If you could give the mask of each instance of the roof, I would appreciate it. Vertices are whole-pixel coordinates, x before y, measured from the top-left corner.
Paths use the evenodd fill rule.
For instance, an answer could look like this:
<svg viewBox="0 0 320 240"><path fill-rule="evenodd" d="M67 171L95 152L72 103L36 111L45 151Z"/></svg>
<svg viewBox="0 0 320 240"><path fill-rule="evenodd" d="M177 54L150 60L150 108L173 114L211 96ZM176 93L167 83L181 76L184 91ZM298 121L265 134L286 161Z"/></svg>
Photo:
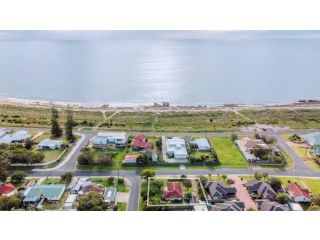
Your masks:
<svg viewBox="0 0 320 240"><path fill-rule="evenodd" d="M166 198L171 198L175 199L179 198L183 198L183 196L182 187L180 183L176 182L168 182L167 185L167 190L164 192L163 197Z"/></svg>
<svg viewBox="0 0 320 240"><path fill-rule="evenodd" d="M152 148L153 145L151 143L144 141L136 141L131 144L133 147L146 148Z"/></svg>
<svg viewBox="0 0 320 240"><path fill-rule="evenodd" d="M92 191L99 192L103 192L105 188L100 184L96 184L89 181L88 182L84 182L81 187L81 192L86 193Z"/></svg>
<svg viewBox="0 0 320 240"><path fill-rule="evenodd" d="M205 138L200 138L195 140L196 145L200 148L202 147L203 148L210 148L210 145L207 139Z"/></svg>
<svg viewBox="0 0 320 240"><path fill-rule="evenodd" d="M178 155L183 155L187 156L187 151L185 145L185 140L180 138L175 137L171 139L167 139L166 142L167 152L173 152L175 156Z"/></svg>
<svg viewBox="0 0 320 240"><path fill-rule="evenodd" d="M15 191L15 187L10 183L2 185L0 185L0 194L8 194L14 191Z"/></svg>
<svg viewBox="0 0 320 240"><path fill-rule="evenodd" d="M303 209L299 203L288 203L289 209L292 211L303 211Z"/></svg>
<svg viewBox="0 0 320 240"><path fill-rule="evenodd" d="M232 195L236 194L236 188L232 186L227 185L224 181L209 181L206 185L206 189L208 189L212 198L223 198L227 195Z"/></svg>
<svg viewBox="0 0 320 240"><path fill-rule="evenodd" d="M276 193L270 185L266 182L254 180L253 181L249 181L247 182L247 186L249 194L256 193L266 199L273 200L274 200L277 194Z"/></svg>
<svg viewBox="0 0 320 240"><path fill-rule="evenodd" d="M283 205L276 202L272 202L268 200L257 200L256 202L259 207L260 210L263 211L287 211L288 209Z"/></svg>
<svg viewBox="0 0 320 240"><path fill-rule="evenodd" d="M144 141L145 139L145 135L141 134L137 135L133 138L137 141Z"/></svg>
<svg viewBox="0 0 320 240"><path fill-rule="evenodd" d="M117 191L116 188L111 187L106 189L105 190L103 195L104 195L105 202L112 203L110 202L115 202L116 194Z"/></svg>
<svg viewBox="0 0 320 240"><path fill-rule="evenodd" d="M311 198L310 193L311 192L307 189L304 189L300 187L297 183L291 183L288 185L288 189L290 193L293 197L296 197L303 196L307 198Z"/></svg>
<svg viewBox="0 0 320 240"><path fill-rule="evenodd" d="M39 145L44 146L52 146L61 145L62 141L56 140L52 140L47 138L45 139L39 143Z"/></svg>
<svg viewBox="0 0 320 240"><path fill-rule="evenodd" d="M125 139L126 137L126 133L124 132L101 132L97 133L98 138L99 137L108 138L118 138Z"/></svg>
<svg viewBox="0 0 320 240"><path fill-rule="evenodd" d="M139 156L140 155L125 155L124 161L136 161Z"/></svg>
<svg viewBox="0 0 320 240"><path fill-rule="evenodd" d="M245 207L244 202L238 201L229 201L222 203L218 203L214 204L211 208L211 211L242 211Z"/></svg>
<svg viewBox="0 0 320 240"><path fill-rule="evenodd" d="M258 139L251 139L247 137L239 140L237 140L235 141L241 150L246 153L250 153L252 149L258 146L265 147L269 147L262 140Z"/></svg>
<svg viewBox="0 0 320 240"><path fill-rule="evenodd" d="M51 185L34 185L34 186L27 189L25 193L25 197L23 201L24 202L35 202L41 198L41 196L43 196L49 200L59 200L61 197L65 189L65 185L59 184L55 184Z"/></svg>
<svg viewBox="0 0 320 240"><path fill-rule="evenodd" d="M301 135L301 136L308 144L312 146L315 145L320 145L320 132L313 132L315 133L304 134L306 135Z"/></svg>

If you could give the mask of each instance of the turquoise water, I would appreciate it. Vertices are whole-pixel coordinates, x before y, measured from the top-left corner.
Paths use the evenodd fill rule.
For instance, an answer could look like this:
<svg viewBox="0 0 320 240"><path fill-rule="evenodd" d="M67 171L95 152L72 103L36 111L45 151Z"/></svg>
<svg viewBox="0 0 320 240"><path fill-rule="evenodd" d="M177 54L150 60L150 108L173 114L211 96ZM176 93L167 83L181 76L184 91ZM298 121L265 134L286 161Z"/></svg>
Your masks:
<svg viewBox="0 0 320 240"><path fill-rule="evenodd" d="M317 37L287 38L285 33L275 38L270 38L267 34L256 38L230 38L230 36L237 36L237 32L229 33L228 38L200 38L181 37L177 38L159 37L162 33L153 34L141 32L138 37L130 37L130 32L124 36L110 37L74 40L54 39L29 40L22 39L10 39L0 41L0 96L31 99L82 102L88 104L100 104L104 103L125 105L132 104L149 104L155 102L167 101L172 104L185 105L205 104L210 105L229 103L243 103L247 104L289 102L304 98L319 98L320 78L320 41ZM249 33L254 36L254 32Z"/></svg>

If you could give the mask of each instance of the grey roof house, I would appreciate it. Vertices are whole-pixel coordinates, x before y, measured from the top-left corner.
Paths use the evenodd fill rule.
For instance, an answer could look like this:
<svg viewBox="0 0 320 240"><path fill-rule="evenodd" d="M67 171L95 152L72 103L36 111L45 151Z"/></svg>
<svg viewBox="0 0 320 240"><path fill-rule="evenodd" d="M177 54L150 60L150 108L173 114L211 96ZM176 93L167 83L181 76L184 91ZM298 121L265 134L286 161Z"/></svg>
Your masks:
<svg viewBox="0 0 320 240"><path fill-rule="evenodd" d="M265 199L267 199L271 201L275 201L273 200L275 199L277 194L270 185L266 182L254 180L252 181L247 182L247 187L249 194L257 194L261 196Z"/></svg>
<svg viewBox="0 0 320 240"><path fill-rule="evenodd" d="M236 193L236 188L232 186L228 185L223 181L208 181L205 187L209 192L212 199L221 199L225 198L229 196L234 196Z"/></svg>
<svg viewBox="0 0 320 240"><path fill-rule="evenodd" d="M283 205L276 202L272 202L268 200L257 200L256 202L260 211L287 211L288 209Z"/></svg>
<svg viewBox="0 0 320 240"><path fill-rule="evenodd" d="M240 201L229 201L222 203L218 203L214 204L211 208L211 211L243 211L245 207L244 202Z"/></svg>

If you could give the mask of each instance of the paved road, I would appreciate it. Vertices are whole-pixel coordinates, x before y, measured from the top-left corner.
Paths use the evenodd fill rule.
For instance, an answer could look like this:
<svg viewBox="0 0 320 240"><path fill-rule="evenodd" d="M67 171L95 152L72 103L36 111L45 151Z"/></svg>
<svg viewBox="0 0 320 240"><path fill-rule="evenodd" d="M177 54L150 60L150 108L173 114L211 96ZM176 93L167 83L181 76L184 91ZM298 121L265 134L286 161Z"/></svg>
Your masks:
<svg viewBox="0 0 320 240"><path fill-rule="evenodd" d="M286 133L292 133L292 130L285 130L287 131L275 132L269 131L265 133L276 138L280 145L294 161L294 166L292 169L284 170L277 170L279 169L271 170L233 169L217 168L219 169L181 170L162 169L155 171L157 175L167 176L184 174L189 175L223 174L232 175L252 175L256 172L267 172L271 175L278 176L320 177L320 173L307 167L303 162L287 144L281 137L281 134ZM80 149L86 145L89 139L95 135L97 131L83 131L82 133L84 136L80 143L75 148L66 159L65 162L52 169L37 171L34 170L28 173L28 176L33 177L40 177L59 176L63 173L69 171L74 172L76 176L117 176L119 172L115 171L99 171L77 170L76 167L76 160L80 153ZM119 175L125 177L130 180L131 184L130 197L129 196L128 210L132 211L137 210L138 206L141 181L140 176L139 177L141 171L135 170L120 170ZM146 133L146 135L173 136L203 136L207 135L208 137L217 136L230 136L231 133L223 132L225 133ZM254 132L250 131L251 132L241 132L241 134L251 134ZM298 133L305 133L311 130L302 130ZM131 132L128 134L137 134L137 132Z"/></svg>

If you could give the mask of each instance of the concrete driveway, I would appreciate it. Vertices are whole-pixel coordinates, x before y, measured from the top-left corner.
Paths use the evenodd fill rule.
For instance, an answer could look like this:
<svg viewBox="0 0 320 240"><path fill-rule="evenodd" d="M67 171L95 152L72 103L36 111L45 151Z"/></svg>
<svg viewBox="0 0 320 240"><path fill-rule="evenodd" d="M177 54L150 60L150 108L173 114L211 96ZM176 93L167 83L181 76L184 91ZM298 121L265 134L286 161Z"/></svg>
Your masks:
<svg viewBox="0 0 320 240"><path fill-rule="evenodd" d="M236 191L236 196L239 200L244 202L245 207L245 211L246 210L250 208L257 210L257 207L255 203L251 198L245 186L242 185L245 184L245 181L242 181L239 177L235 176L231 176L229 177L235 181L234 186L236 188L237 192Z"/></svg>

